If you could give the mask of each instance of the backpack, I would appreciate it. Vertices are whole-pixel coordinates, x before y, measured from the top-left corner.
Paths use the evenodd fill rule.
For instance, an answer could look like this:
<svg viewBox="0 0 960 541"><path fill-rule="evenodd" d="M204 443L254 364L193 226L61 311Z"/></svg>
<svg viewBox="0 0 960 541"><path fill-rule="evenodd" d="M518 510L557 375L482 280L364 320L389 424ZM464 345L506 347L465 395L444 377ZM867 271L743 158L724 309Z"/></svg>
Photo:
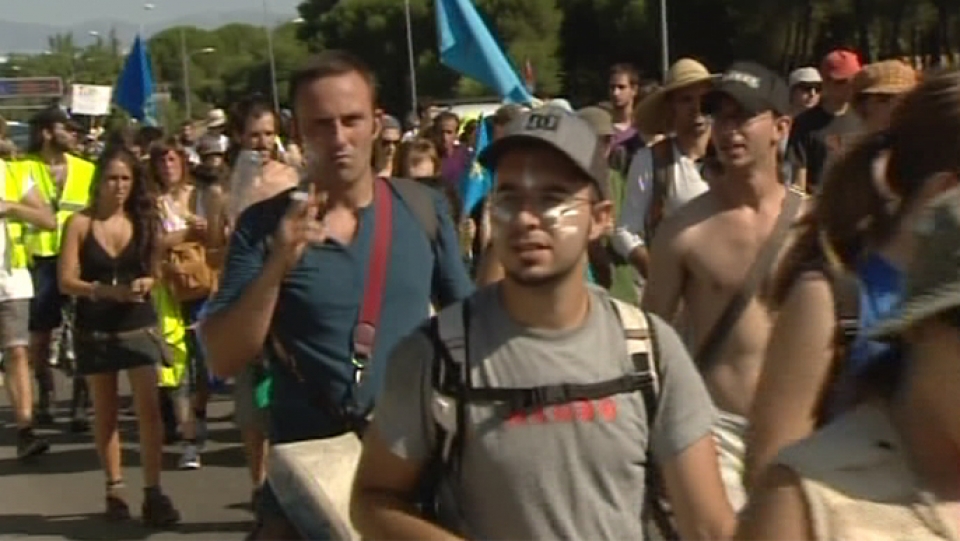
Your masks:
<svg viewBox="0 0 960 541"><path fill-rule="evenodd" d="M653 170L651 202L645 220L646 243L651 244L657 228L664 216L665 207L670 188L675 181L673 165L677 162L672 138L666 138L653 145L650 149L652 157L652 166Z"/></svg>
<svg viewBox="0 0 960 541"><path fill-rule="evenodd" d="M457 427L466 426L466 403L505 403L509 405L508 415L581 400L594 400L620 394L641 392L647 416L649 441L659 405L662 374L659 363L659 348L654 328L647 315L636 307L613 298L608 298L623 327L628 352L635 370L615 379L588 384L563 384L526 388L474 388L470 382L471 362L467 354L469 347L470 299L446 308L431 320L427 333L435 352L432 374L432 393L430 407L435 426L436 445L422 475L419 493L421 509L428 518L439 519L437 493L441 480L460 466L466 435ZM678 538L669 513L660 497L662 486L658 469L654 466L649 451L645 479L646 501L640 519L646 524L652 522L665 540Z"/></svg>
<svg viewBox="0 0 960 541"><path fill-rule="evenodd" d="M841 389L848 383L847 362L852 346L858 335L860 324L860 284L856 275L839 268L827 266L823 272L828 281L834 301L835 320L837 324L834 339L834 357L832 361L828 378L820 399L816 417L818 427L827 424L833 417L832 407L836 405L836 400L842 393Z"/></svg>

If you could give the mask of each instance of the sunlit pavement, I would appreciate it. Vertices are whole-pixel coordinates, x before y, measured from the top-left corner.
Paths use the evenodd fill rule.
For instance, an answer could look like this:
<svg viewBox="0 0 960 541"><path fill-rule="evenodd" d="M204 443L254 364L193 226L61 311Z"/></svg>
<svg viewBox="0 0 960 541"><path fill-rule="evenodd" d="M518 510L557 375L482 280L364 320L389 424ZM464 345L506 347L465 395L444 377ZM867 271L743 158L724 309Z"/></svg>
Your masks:
<svg viewBox="0 0 960 541"><path fill-rule="evenodd" d="M209 438L202 456L203 468L195 471L177 471L179 448L175 446L165 448L162 485L182 514L182 524L172 531L147 530L138 523L142 498L142 477L140 473L135 418L121 415L121 424L126 495L134 520L127 523L108 523L103 519L105 479L99 465L91 435L70 433L67 408L70 388L68 379L57 373L58 407L57 427L38 431L52 441L50 453L23 464L15 458L15 431L5 388L0 395L0 539L138 540L143 539L198 539L221 540L242 539L250 528L252 516L248 508L251 488L238 435L231 421L232 403L227 396L215 396L209 408ZM124 394L129 392L125 380L122 387Z"/></svg>

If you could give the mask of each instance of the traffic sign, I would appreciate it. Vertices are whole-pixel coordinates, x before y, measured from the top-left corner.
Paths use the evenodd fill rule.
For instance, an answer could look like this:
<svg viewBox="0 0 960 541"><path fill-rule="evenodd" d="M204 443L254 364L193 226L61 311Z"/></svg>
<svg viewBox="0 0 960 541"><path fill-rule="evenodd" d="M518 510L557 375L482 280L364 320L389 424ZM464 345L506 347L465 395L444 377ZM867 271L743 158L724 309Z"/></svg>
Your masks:
<svg viewBox="0 0 960 541"><path fill-rule="evenodd" d="M51 98L63 96L63 83L61 78L57 77L24 77L22 78L0 78L0 99L21 98Z"/></svg>

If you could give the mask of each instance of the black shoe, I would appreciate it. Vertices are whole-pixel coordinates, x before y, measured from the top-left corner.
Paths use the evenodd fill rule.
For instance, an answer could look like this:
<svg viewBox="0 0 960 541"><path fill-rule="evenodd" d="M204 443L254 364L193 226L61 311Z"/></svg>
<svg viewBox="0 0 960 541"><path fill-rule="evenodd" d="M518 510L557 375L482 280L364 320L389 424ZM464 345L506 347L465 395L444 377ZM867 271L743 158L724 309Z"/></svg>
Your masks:
<svg viewBox="0 0 960 541"><path fill-rule="evenodd" d="M44 427L50 427L55 425L55 419L52 413L47 409L42 409L34 415L34 420L36 425Z"/></svg>
<svg viewBox="0 0 960 541"><path fill-rule="evenodd" d="M86 433L90 431L90 424L89 420L85 417L76 417L71 420L70 426L70 431L78 434L82 433Z"/></svg>
<svg viewBox="0 0 960 541"><path fill-rule="evenodd" d="M174 508L170 499L161 493L146 495L142 507L142 520L147 527L162 528L169 528L174 526L180 521L181 517L180 513Z"/></svg>
<svg viewBox="0 0 960 541"><path fill-rule="evenodd" d="M22 460L40 455L48 451L50 446L47 440L37 436L29 429L24 429L18 434L17 449L17 458Z"/></svg>

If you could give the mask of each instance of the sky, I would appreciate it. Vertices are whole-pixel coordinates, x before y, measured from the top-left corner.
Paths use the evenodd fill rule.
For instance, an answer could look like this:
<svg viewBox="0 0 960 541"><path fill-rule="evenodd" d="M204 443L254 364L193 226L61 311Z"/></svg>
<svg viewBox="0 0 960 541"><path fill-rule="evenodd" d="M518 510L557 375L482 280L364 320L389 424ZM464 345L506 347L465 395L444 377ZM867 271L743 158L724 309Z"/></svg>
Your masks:
<svg viewBox="0 0 960 541"><path fill-rule="evenodd" d="M269 13L294 13L301 0L148 0L144 1L138 0L34 0L24 1L0 0L4 5L0 10L0 19L8 21L52 24L66 26L98 19L114 19L132 22L159 22L199 13L211 13L235 11L262 10L264 1L268 4ZM145 2L155 5L153 10L148 11L143 8ZM56 14L56 20L50 20L50 14Z"/></svg>

